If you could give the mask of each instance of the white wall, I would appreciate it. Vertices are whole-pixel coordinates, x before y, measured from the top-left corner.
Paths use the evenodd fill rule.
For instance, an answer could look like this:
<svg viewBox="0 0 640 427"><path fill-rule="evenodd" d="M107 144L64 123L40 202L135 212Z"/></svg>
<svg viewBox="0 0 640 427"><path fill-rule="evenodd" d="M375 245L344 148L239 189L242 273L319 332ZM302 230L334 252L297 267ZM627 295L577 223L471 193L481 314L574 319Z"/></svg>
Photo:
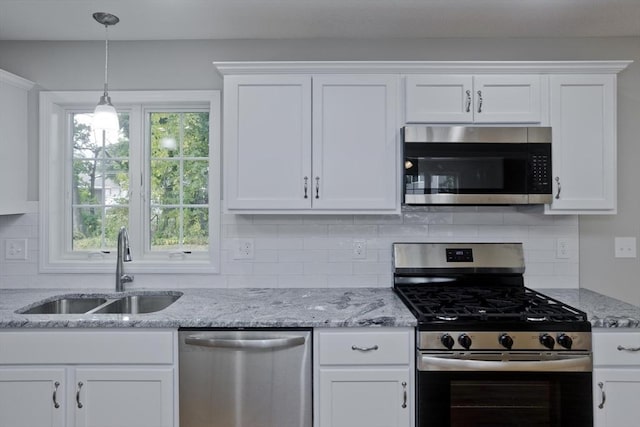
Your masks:
<svg viewBox="0 0 640 427"><path fill-rule="evenodd" d="M640 130L640 65L636 63L619 75L618 113L619 157L619 212L618 216L586 217L576 217L554 218L512 208L473 212L450 208L440 223L427 213L408 212L400 219L379 218L374 220L357 217L224 217L223 234L226 239L251 236L256 239L256 256L264 257L245 264L229 260L220 276L171 278L180 285L225 286L354 285L388 286L390 249L386 245L392 240L408 240L410 235L426 239L479 240L516 240L525 242L529 284L536 287L573 285L578 279L578 260L581 285L640 305L640 287L634 283L640 272L638 259L613 259L613 236L640 236L640 208L635 188L640 179L640 145L637 140ZM448 39L412 40L251 40L140 42L112 42L110 53L110 87L114 90L141 89L214 89L222 86L210 62L229 60L562 60L639 59L640 38L591 38L587 39ZM31 181L29 186L31 199L37 200L37 90L97 90L102 84L102 45L98 42L0 42L0 67L38 83L30 98L32 126L29 131ZM82 280L38 275L33 260L37 252L22 266L0 260L0 286L83 285ZM0 218L0 240L20 230L29 234L30 243L37 242L37 227L32 224L36 216ZM364 261L336 262L335 257L345 257L344 247L353 237L366 239L376 258ZM575 260L556 260L553 245L555 235L567 236L575 245ZM135 278L138 285L171 285L146 278ZM111 277L99 277L95 283L111 287Z"/></svg>

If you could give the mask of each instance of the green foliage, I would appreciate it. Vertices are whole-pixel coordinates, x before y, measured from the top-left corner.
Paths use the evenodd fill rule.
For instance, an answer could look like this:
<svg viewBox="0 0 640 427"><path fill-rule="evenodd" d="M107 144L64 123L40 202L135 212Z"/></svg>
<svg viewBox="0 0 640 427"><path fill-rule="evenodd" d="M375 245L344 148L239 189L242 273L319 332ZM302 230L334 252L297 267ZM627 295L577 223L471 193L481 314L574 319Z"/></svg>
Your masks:
<svg viewBox="0 0 640 427"><path fill-rule="evenodd" d="M187 247L191 250L206 250L208 243L208 196L209 114L201 112L154 112L149 115L150 124L150 210L151 249L166 250ZM86 115L75 115L74 120L72 178L74 208L73 213L73 246L75 250L106 250L115 248L117 234L120 227L128 224L129 183L129 114L119 114L121 128L118 141L110 144L95 141ZM119 190L116 194L106 194L109 187Z"/></svg>

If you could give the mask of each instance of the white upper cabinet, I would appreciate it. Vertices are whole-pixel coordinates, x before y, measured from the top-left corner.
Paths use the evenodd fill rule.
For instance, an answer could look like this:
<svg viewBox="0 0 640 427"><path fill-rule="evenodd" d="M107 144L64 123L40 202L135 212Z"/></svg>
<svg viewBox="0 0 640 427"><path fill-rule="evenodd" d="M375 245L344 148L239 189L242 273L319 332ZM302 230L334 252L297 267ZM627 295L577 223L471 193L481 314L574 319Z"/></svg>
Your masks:
<svg viewBox="0 0 640 427"><path fill-rule="evenodd" d="M231 210L256 209L307 209L311 207L310 189L311 165L311 76L286 76L226 76L224 82L224 142L225 161L223 167L226 189L225 198L227 208ZM307 198L304 197L305 180L306 176Z"/></svg>
<svg viewBox="0 0 640 427"><path fill-rule="evenodd" d="M551 76L551 105L552 153L554 196L552 204L547 208L547 213L573 214L616 213L616 74L575 75L574 74Z"/></svg>
<svg viewBox="0 0 640 427"><path fill-rule="evenodd" d="M488 126L552 126L553 202L544 209L547 214L616 214L616 75L627 67L632 61L364 61L358 62L223 62L214 64L224 76L224 194L226 210L233 213L367 213L396 214L400 212L400 129L404 123L449 124Z"/></svg>
<svg viewBox="0 0 640 427"><path fill-rule="evenodd" d="M509 75L450 75L430 74L432 75L410 75L405 78L405 111L407 123L543 123L542 101L545 77L538 75L519 74Z"/></svg>
<svg viewBox="0 0 640 427"><path fill-rule="evenodd" d="M0 69L0 149L3 153L0 157L0 215L25 213L27 209L27 191L28 181L27 160L28 152L27 129L28 91L33 87L34 83Z"/></svg>
<svg viewBox="0 0 640 427"><path fill-rule="evenodd" d="M386 75L332 75L313 77L313 193L312 206L316 209L335 210L395 210L397 203L396 149L397 145L396 107L397 77Z"/></svg>
<svg viewBox="0 0 640 427"><path fill-rule="evenodd" d="M233 212L267 213L369 212L397 212L399 208L397 181L397 97L398 77L387 75L236 75L226 76L224 82L224 171L226 208Z"/></svg>

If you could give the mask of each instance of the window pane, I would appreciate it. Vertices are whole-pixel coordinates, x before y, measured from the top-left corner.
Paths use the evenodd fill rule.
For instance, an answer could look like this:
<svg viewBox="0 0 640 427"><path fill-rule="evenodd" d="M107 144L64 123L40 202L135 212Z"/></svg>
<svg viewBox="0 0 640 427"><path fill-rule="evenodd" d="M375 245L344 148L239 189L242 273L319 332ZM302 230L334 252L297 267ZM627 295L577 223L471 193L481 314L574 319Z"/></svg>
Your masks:
<svg viewBox="0 0 640 427"><path fill-rule="evenodd" d="M148 208L150 213L150 246L153 251L186 250L206 251L208 243L209 163L209 122L209 112L153 112L148 114L150 134L150 196L151 204Z"/></svg>
<svg viewBox="0 0 640 427"><path fill-rule="evenodd" d="M153 160L151 163L151 199L154 204L165 204L175 205L180 204L180 192L181 188L180 181L180 165L179 161L173 160Z"/></svg>
<svg viewBox="0 0 640 427"><path fill-rule="evenodd" d="M96 206L92 207L75 208L73 211L73 250L80 251L115 250L117 243L117 235L120 227L128 225L128 208L117 208Z"/></svg>
<svg viewBox="0 0 640 427"><path fill-rule="evenodd" d="M209 162L200 160L195 161L189 160L185 160L183 165L184 175L183 183L184 189L183 203L187 205L198 204L208 204L208 176Z"/></svg>
<svg viewBox="0 0 640 427"><path fill-rule="evenodd" d="M100 135L95 135L92 129L92 113L72 113L72 167L71 188L73 197L71 206L72 224L71 246L74 251L95 251L115 249L116 236L120 226L128 224L129 186L129 113L120 113L119 117L121 129L114 139L104 138Z"/></svg>
<svg viewBox="0 0 640 427"><path fill-rule="evenodd" d="M105 248L112 250L117 250L117 236L119 231L122 226L128 226L128 218L129 212L128 208L116 207L107 207L105 210L105 228L104 232Z"/></svg>
<svg viewBox="0 0 640 427"><path fill-rule="evenodd" d="M156 207L152 209L150 229L151 233L151 250L165 250L180 249L180 244L179 238L180 232L180 209L174 208L164 208Z"/></svg>
<svg viewBox="0 0 640 427"><path fill-rule="evenodd" d="M92 160L73 160L73 173L72 182L73 200L74 204L99 204L100 200L96 191L95 179L97 168L97 162Z"/></svg>
<svg viewBox="0 0 640 427"><path fill-rule="evenodd" d="M196 157L207 158L209 154L209 113L203 112L194 112L192 113L185 113L183 118L184 126L183 156L188 157Z"/></svg>
<svg viewBox="0 0 640 427"><path fill-rule="evenodd" d="M183 245L190 247L191 250L206 250L209 239L209 225L208 218L209 210L205 208L185 208L184 213L185 231Z"/></svg>
<svg viewBox="0 0 640 427"><path fill-rule="evenodd" d="M72 242L73 250L99 250L103 248L102 234L103 212L102 207L98 207L82 208L77 208L73 209L72 226L73 224L73 238Z"/></svg>
<svg viewBox="0 0 640 427"><path fill-rule="evenodd" d="M104 204L109 205L128 205L129 201L128 188L129 190L129 162L126 160L119 160L115 161L107 161L101 162L102 170L100 171L104 178L102 183L104 191Z"/></svg>
<svg viewBox="0 0 640 427"><path fill-rule="evenodd" d="M178 156L180 155L180 149L179 145L181 132L180 119L180 113L155 112L150 114L151 150L151 158L164 158Z"/></svg>

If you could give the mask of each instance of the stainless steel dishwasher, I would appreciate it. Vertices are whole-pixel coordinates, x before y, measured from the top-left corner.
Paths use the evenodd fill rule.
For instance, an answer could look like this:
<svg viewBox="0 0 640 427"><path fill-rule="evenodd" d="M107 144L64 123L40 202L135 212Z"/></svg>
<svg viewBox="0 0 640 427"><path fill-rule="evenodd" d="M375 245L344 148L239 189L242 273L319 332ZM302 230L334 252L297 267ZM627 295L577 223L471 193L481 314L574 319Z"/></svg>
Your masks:
<svg viewBox="0 0 640 427"><path fill-rule="evenodd" d="M179 330L179 375L180 427L312 427L311 334L309 330L201 330Z"/></svg>

